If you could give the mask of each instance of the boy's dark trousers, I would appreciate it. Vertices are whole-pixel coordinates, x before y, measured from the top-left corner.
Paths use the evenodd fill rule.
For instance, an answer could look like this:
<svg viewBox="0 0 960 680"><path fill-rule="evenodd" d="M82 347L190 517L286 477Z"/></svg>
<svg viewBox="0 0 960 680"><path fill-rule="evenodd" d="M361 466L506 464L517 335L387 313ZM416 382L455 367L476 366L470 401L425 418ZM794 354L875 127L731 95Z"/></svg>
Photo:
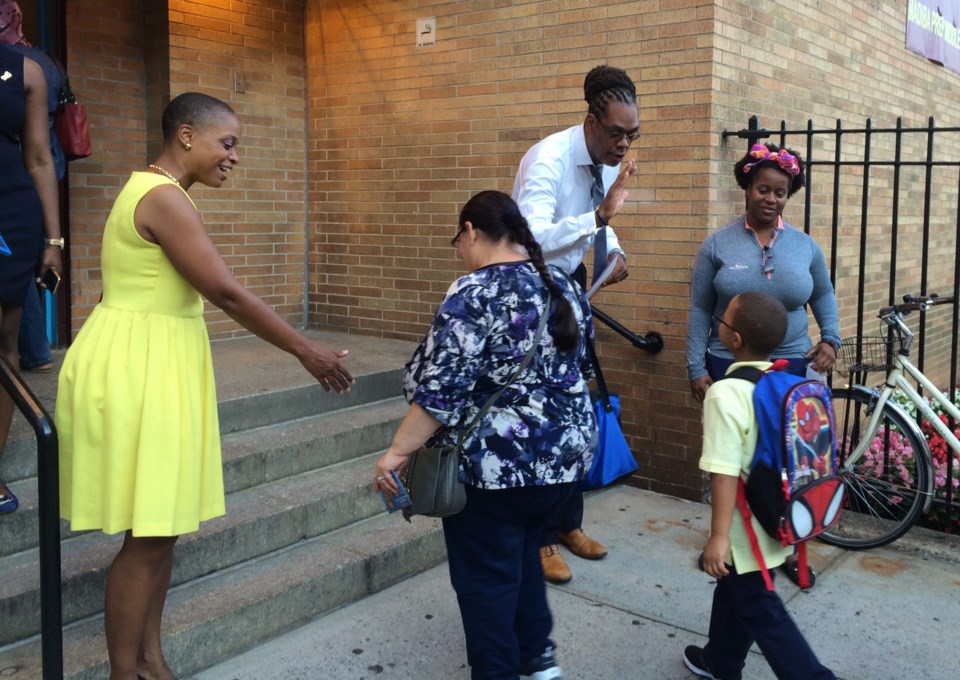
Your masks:
<svg viewBox="0 0 960 680"><path fill-rule="evenodd" d="M776 592L767 590L761 573L757 571L739 575L732 568L729 575L718 580L714 593L709 632L709 640L704 649L703 658L713 676L721 680L739 680L750 647L755 641L779 680L836 680L836 675L820 663L785 608L784 604Z"/></svg>

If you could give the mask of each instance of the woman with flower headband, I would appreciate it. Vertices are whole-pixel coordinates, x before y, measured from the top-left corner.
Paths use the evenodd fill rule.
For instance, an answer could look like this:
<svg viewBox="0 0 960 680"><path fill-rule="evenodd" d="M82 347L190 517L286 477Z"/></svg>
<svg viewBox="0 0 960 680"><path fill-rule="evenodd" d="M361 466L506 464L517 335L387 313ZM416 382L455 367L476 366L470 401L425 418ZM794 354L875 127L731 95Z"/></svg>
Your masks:
<svg viewBox="0 0 960 680"><path fill-rule="evenodd" d="M745 213L708 236L699 249L691 284L691 302L688 324L686 358L692 395L701 403L708 387L725 374L734 359L719 341L719 323L731 299L744 291L760 291L780 300L788 312L788 327L785 339L771 357L789 360L788 372L804 376L808 366L818 373L825 373L834 365L840 345L839 320L835 295L822 251L812 238L783 220L782 213L788 199L805 185L803 161L791 150L769 143L756 145L734 165L734 177L745 194ZM808 304L820 329L820 341L814 345L808 336ZM791 561L784 571L797 583L795 562Z"/></svg>

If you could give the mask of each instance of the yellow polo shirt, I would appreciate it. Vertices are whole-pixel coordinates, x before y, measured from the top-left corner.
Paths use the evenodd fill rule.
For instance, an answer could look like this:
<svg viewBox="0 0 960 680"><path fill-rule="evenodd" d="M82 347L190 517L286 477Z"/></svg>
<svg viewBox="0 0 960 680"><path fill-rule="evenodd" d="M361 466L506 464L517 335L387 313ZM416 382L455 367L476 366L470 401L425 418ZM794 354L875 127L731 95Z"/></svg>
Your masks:
<svg viewBox="0 0 960 680"><path fill-rule="evenodd" d="M700 469L711 473L746 477L757 440L757 426L752 399L755 383L739 379L723 379L711 385L704 400L703 419L703 447L699 465ZM728 559L740 574L760 570L755 560L745 528L743 516L737 507L730 531L730 550L732 559ZM792 546L785 547L765 532L755 519L751 519L767 569L775 569L794 551ZM737 362L729 367L727 374L744 365L764 370L770 366L770 362Z"/></svg>

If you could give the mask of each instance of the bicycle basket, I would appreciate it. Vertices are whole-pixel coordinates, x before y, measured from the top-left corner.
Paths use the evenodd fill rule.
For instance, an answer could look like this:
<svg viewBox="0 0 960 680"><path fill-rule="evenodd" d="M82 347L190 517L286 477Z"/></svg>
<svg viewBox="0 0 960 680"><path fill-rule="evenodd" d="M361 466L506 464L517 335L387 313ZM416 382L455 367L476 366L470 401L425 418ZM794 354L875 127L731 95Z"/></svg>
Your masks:
<svg viewBox="0 0 960 680"><path fill-rule="evenodd" d="M880 337L853 336L842 340L837 364L834 368L838 371L851 374L878 371L886 372L892 367L893 359L893 341Z"/></svg>

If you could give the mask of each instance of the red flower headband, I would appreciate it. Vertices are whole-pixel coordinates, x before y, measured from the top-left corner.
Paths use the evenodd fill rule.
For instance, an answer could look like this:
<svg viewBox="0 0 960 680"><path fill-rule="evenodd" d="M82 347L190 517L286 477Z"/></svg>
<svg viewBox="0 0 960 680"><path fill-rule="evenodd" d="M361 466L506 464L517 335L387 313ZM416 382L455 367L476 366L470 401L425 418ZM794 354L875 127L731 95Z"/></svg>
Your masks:
<svg viewBox="0 0 960 680"><path fill-rule="evenodd" d="M750 150L749 155L759 160L744 165L743 172L748 173L754 167L766 161L775 161L783 171L792 176L798 175L800 171L798 160L795 156L791 154L785 149L781 149L777 152L772 152L764 144L754 144Z"/></svg>

